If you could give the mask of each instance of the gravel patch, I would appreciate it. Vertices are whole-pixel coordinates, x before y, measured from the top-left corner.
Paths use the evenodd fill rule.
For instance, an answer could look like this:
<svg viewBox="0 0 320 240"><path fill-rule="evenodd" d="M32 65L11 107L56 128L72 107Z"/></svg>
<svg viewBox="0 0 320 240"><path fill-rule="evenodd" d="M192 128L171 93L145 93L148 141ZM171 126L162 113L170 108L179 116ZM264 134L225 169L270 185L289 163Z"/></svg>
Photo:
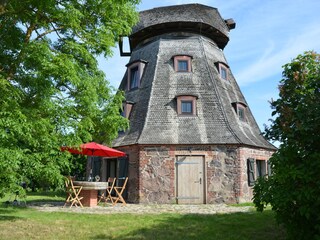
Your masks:
<svg viewBox="0 0 320 240"><path fill-rule="evenodd" d="M229 206L225 204L207 204L195 205L161 204L128 204L125 206L120 205L113 206L109 204L105 205L106 206L87 207L82 208L78 207L63 207L64 203L50 202L41 203L32 203L27 206L36 209L40 211L51 212L68 212L92 214L110 214L119 213L142 214L147 214L145 213L154 214L168 213L191 214L222 214L227 213L246 212L250 212L255 208L248 206Z"/></svg>

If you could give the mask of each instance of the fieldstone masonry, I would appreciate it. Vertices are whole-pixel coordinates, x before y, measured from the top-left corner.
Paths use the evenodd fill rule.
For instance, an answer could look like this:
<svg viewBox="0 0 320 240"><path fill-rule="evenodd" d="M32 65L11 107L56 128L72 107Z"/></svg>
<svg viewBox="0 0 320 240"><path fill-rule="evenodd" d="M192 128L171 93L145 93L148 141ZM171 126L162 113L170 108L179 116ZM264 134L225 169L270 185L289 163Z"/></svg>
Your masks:
<svg viewBox="0 0 320 240"><path fill-rule="evenodd" d="M263 149L258 149L235 146L223 146L221 145L201 146L138 146L137 145L118 149L129 153L129 171L128 175L129 179L128 188L128 202L139 203L176 203L175 180L176 171L175 166L176 156L188 156L192 155L205 157L206 197L206 203L211 204L247 202L252 200L252 187L248 187L247 170L247 158L255 158L261 160L268 160L272 153Z"/></svg>
<svg viewBox="0 0 320 240"><path fill-rule="evenodd" d="M238 174L240 167L239 161L237 157L237 148L233 147L221 146L212 147L213 159L209 162L207 170L208 180L208 203L236 202L240 186L237 180Z"/></svg>
<svg viewBox="0 0 320 240"><path fill-rule="evenodd" d="M163 147L144 147L142 151L142 160L140 163L140 167L141 181L144 187L143 192L142 190L140 196L141 202L154 203L166 203L171 201L173 192L172 175L174 163L174 158L170 157L169 153L170 149L167 147L161 146Z"/></svg>

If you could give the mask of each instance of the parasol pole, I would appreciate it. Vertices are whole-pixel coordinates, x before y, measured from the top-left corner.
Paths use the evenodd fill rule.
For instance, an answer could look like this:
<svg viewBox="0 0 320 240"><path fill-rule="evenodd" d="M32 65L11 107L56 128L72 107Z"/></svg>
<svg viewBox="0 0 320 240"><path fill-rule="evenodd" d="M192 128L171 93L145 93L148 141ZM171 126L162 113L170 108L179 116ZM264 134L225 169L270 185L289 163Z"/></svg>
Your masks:
<svg viewBox="0 0 320 240"><path fill-rule="evenodd" d="M93 181L92 173L93 165L94 149L90 150L92 151L92 155L90 157L90 168L89 177L88 181Z"/></svg>

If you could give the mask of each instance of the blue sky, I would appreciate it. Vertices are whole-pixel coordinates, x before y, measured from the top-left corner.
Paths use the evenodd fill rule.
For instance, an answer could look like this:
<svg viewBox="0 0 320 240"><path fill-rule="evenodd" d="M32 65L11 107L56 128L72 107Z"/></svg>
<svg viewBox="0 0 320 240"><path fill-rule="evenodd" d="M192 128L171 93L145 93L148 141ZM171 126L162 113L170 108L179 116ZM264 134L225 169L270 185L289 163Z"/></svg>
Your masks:
<svg viewBox="0 0 320 240"><path fill-rule="evenodd" d="M238 83L261 130L271 117L271 111L269 101L278 97L278 85L281 78L282 66L294 59L297 55L309 50L313 50L320 53L320 0L270 0L266 1L250 0L207 0L199 1L177 0L144 0L138 7L139 11L145 10L157 7L193 3L198 3L218 8L218 10L224 19L233 18L236 23L236 28L230 31L230 39L228 45L224 48L224 53L232 72ZM129 62L129 57L119 57L119 49L115 49L114 56L108 59L99 58L99 64L101 68L106 74L112 86L118 87L125 72L125 65Z"/></svg>

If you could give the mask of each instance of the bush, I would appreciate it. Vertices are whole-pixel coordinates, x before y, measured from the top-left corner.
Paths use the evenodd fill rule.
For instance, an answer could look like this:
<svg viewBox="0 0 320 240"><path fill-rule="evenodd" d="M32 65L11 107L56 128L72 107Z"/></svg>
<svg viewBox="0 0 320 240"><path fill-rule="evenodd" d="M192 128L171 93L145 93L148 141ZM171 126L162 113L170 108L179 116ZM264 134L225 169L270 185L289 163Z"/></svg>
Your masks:
<svg viewBox="0 0 320 240"><path fill-rule="evenodd" d="M283 224L286 229L290 239L320 239L320 152L319 148L320 138L320 67L319 63L320 55L313 52L307 52L303 55L300 55L290 63L284 66L283 77L280 83L279 90L279 99L271 103L273 110L273 116L277 116L269 128L266 128L266 137L272 140L276 140L281 142L279 149L270 160L274 175L266 179L259 179L254 187L254 201L255 205L259 211L263 211L264 207L270 203L279 223Z"/></svg>

